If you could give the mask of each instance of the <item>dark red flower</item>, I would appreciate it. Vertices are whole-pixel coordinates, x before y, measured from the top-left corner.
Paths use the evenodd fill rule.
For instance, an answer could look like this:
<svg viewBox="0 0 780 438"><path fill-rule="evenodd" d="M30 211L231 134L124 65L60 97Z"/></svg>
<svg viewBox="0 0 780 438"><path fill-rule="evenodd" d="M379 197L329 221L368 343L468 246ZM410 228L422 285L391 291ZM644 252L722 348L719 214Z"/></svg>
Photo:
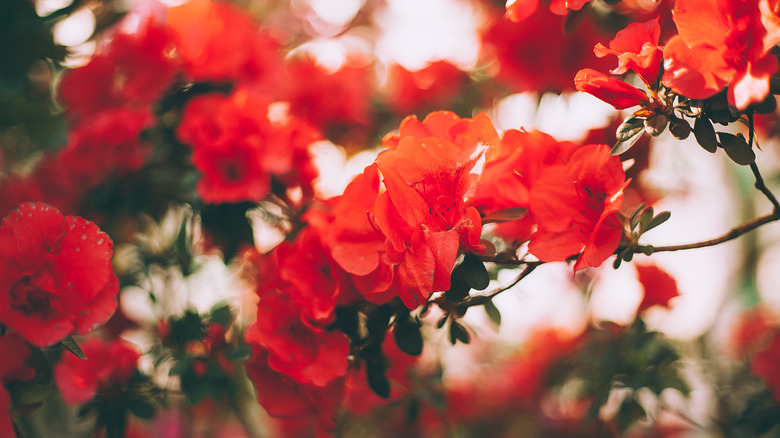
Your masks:
<svg viewBox="0 0 780 438"><path fill-rule="evenodd" d="M311 181L316 177L316 171L311 163L308 151L309 144L319 138L318 133L296 118L289 115L284 104L273 104L269 97L246 89L238 89L229 96L219 95L205 95L193 99L186 108L177 132L180 139L194 148L193 164L204 175L198 184L198 193L207 202L261 201L270 191L272 176L290 188L301 188L306 195L312 195Z"/></svg>
<svg viewBox="0 0 780 438"><path fill-rule="evenodd" d="M498 68L496 79L510 88L513 92L524 92L528 91L541 93L549 91L558 93L574 89L572 79L579 70L587 66L606 71L609 67L609 62L596 58L592 49L598 42L607 39L608 35L600 34L591 23L586 21L572 34L564 36L561 29L562 19L545 8L541 9L518 25L496 15L483 34L483 52Z"/></svg>
<svg viewBox="0 0 780 438"><path fill-rule="evenodd" d="M15 331L37 346L49 346L74 333L88 333L107 320L116 310L119 282L112 269L113 245L110 238L93 223L79 217L64 216L57 209L41 203L24 203L4 218L0 230L0 322Z"/></svg>
<svg viewBox="0 0 780 438"><path fill-rule="evenodd" d="M573 153L566 165L552 166L545 169L531 190L531 209L539 228L531 237L529 251L543 261L561 261L582 252L574 266L575 271L591 266L598 266L616 250L622 233L622 224L617 216L623 201L623 190L627 183L619 157L609 155L610 148L605 145L588 145L580 148Z"/></svg>
<svg viewBox="0 0 780 438"><path fill-rule="evenodd" d="M680 295L676 280L664 270L654 265L647 265L635 264L639 281L642 286L644 295L637 311L641 312L653 306L658 306L670 308L670 300Z"/></svg>
<svg viewBox="0 0 780 438"><path fill-rule="evenodd" d="M449 289L451 271L460 248L469 251L481 251L485 248L479 243L481 229L481 216L470 203L474 195L482 166L483 155L490 146L498 143L498 136L489 119L483 113L471 119L461 119L452 113L443 111L430 114L421 124L413 115L402 122L399 136L387 135L382 144L392 149L380 153L376 162L383 176L386 191L377 198L373 213L377 225L386 237L388 257L398 265L399 282L402 288L401 298L408 307L413 308L424 303L432 292Z"/></svg>
<svg viewBox="0 0 780 438"><path fill-rule="evenodd" d="M178 67L169 55L173 48L167 30L151 19L144 23L138 31L131 34L117 34L105 49L92 58L86 65L67 72L64 76L59 88L60 97L68 108L68 115L82 118L86 115L94 115L104 110L121 107L146 109L159 98L172 81Z"/></svg>
<svg viewBox="0 0 780 438"><path fill-rule="evenodd" d="M79 345L87 359L83 360L70 353L65 353L60 361L55 367L54 372L57 385L66 403L74 405L82 404L90 400L99 392L127 384L137 371L137 363L141 354L135 346L119 338L109 341L105 341L99 338L94 337Z"/></svg>
<svg viewBox="0 0 780 438"><path fill-rule="evenodd" d="M623 109L638 105L642 105L648 101L647 95L642 91L622 81L590 68L579 70L574 80L575 85L577 90L590 94L611 105L617 109Z"/></svg>

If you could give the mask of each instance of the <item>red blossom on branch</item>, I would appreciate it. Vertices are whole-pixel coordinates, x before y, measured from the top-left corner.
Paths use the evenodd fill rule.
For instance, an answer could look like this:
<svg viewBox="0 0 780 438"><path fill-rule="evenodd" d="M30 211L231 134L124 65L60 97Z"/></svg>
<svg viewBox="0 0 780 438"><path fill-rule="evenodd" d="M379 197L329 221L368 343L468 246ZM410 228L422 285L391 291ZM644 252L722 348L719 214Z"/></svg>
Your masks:
<svg viewBox="0 0 780 438"><path fill-rule="evenodd" d="M466 251L482 251L483 247L479 242L481 230L481 219L478 212L470 203L474 195L484 159L483 155L490 145L498 144L498 136L489 119L483 113L472 119L461 119L451 112L431 113L421 124L414 116L404 119L398 136L388 134L382 143L391 149L380 154L376 162L383 176L386 191L377 198L373 213L379 228L386 237L388 256L397 265L402 299L410 309L423 304L431 292L449 289L451 271L460 248Z"/></svg>
<svg viewBox="0 0 780 438"><path fill-rule="evenodd" d="M33 344L42 347L51 345L74 333L87 334L107 320L116 310L119 282L112 269L113 245L111 239L93 223L79 217L64 216L57 209L41 203L24 203L4 218L0 230L0 321Z"/></svg>
<svg viewBox="0 0 780 438"><path fill-rule="evenodd" d="M531 237L529 251L543 261L562 261L581 252L574 266L575 272L588 266L597 267L616 250L622 233L622 225L617 215L622 205L624 188L627 184L619 157L609 155L610 148L605 145L588 145L580 148L573 153L565 165L551 166L545 169L531 190L531 209L539 228Z"/></svg>
<svg viewBox="0 0 780 438"><path fill-rule="evenodd" d="M609 72L613 74L620 75L632 70L648 85L654 84L657 79L663 56L663 50L658 45L661 29L657 18L643 23L633 23L617 33L614 39L609 42L609 49L600 43L595 46L594 53L600 58L610 55L615 55L618 59L618 66Z"/></svg>

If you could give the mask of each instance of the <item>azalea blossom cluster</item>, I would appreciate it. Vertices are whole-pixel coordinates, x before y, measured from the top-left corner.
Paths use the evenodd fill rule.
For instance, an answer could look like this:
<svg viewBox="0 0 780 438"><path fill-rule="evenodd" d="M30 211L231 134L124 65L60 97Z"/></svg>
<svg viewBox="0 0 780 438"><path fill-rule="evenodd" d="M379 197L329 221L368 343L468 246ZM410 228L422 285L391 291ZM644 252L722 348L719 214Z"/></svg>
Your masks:
<svg viewBox="0 0 780 438"><path fill-rule="evenodd" d="M509 1L505 9L473 5L482 14L480 61L472 67L437 59L415 70L356 51L333 67L302 43L327 24L317 20L313 5L256 5L258 10L219 0L189 0L173 7L151 2L96 34L94 53L78 67L66 69L53 51L30 63L18 80L29 81L35 68L58 70L52 99L65 109L49 116L60 123L59 145L24 154L21 147L0 154L0 351L10 358L0 368L0 436L47 436L46 415L65 412L71 436L153 436L165 430L183 436L227 436L235 427L239 436L353 436L369 427L389 436L500 435L527 428L527 435L641 436L674 433L697 422L666 402L667 389L685 399L692 386L683 373L684 353L652 324L651 313L672 309L681 290L675 277L646 255L715 246L780 219L780 204L762 178L754 149L761 133L771 138L772 123L758 116L775 113L780 13L772 0L675 0L646 9L636 2L554 1L547 8L526 0ZM674 139L694 138L709 153L722 148L730 160L749 169L758 193L772 204L773 212L737 226L722 237L692 244L652 246L644 234L663 225L672 213L655 211L664 194L645 179L656 139L668 129ZM741 434L764 433L763 426L779 428L780 379L773 361L780 352L780 325L771 311L758 306L738 319L728 355L741 364L728 371L756 403L719 399L720 426ZM549 324L536 327L508 352L485 340L469 309L480 308L495 327L516 309L499 308L496 302L540 271L557 266L561 283L581 297L583 320L564 329ZM522 125L500 129L493 102L510 93L569 93L575 90L591 94L618 110L609 129L592 129L574 141ZM638 296L627 320L604 321L589 313L588 298L613 268L626 272ZM375 153L333 197L324 194L318 151L329 147L349 155L376 147ZM437 339L445 339L479 368L482 374L450 375ZM367 0L336 35L373 26L376 3ZM57 21L72 12L66 8L31 22ZM717 129L747 124L747 135ZM270 229L278 240L263 241ZM744 418L766 419L757 426Z"/></svg>

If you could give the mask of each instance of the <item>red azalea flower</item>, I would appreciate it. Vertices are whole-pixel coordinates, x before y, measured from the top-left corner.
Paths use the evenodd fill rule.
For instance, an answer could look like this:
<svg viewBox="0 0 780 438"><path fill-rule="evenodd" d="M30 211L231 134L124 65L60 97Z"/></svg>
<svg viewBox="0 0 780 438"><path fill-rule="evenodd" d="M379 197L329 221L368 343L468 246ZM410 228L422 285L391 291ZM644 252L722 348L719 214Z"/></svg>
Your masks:
<svg viewBox="0 0 780 438"><path fill-rule="evenodd" d="M679 295L676 280L664 270L654 265L645 265L635 264L639 281L643 289L644 295L638 310L640 312L657 305L662 307L671 308L670 301Z"/></svg>
<svg viewBox="0 0 780 438"><path fill-rule="evenodd" d="M538 7L539 0L508 0L506 3L506 17L510 20L516 23L522 22L535 13ZM565 15L571 10L578 11L591 0L552 0L549 7L550 11L557 15Z"/></svg>
<svg viewBox="0 0 780 438"><path fill-rule="evenodd" d="M67 72L64 76L59 88L60 97L68 108L68 114L80 117L97 114L102 110L120 107L138 107L145 110L161 96L172 80L178 68L168 54L173 47L166 29L149 19L139 31L132 34L117 34L104 51L95 56L84 66Z"/></svg>
<svg viewBox="0 0 780 438"><path fill-rule="evenodd" d="M415 71L410 71L397 64L393 64L389 68L388 78L384 93L386 97L388 106L395 112L399 114L410 114L421 108L431 109L451 107L460 90L466 82L467 74L447 61L437 61L429 64L423 68Z"/></svg>
<svg viewBox="0 0 780 438"><path fill-rule="evenodd" d="M575 85L577 90L590 94L611 105L617 109L622 109L645 104L648 100L647 95L642 91L622 81L612 78L601 72L588 68L579 71L574 80Z"/></svg>
<svg viewBox="0 0 780 438"><path fill-rule="evenodd" d="M383 176L386 191L377 198L373 213L376 223L387 239L388 257L397 263L402 299L408 307L413 308L423 303L432 292L446 290L449 286L450 273L460 248L470 251L480 251L484 249L479 243L481 228L481 219L476 209L468 204L474 195L481 168L480 162L489 145L497 144L498 137L489 119L483 113L472 119L461 119L449 111L430 114L421 124L413 115L402 122L399 136L388 135L382 143L391 149L380 154L376 162Z"/></svg>
<svg viewBox="0 0 780 438"><path fill-rule="evenodd" d="M7 334L0 337L0 355L3 359L0 363L0 398L0 436L12 437L16 436L13 426L12 418L9 413L11 402L10 395L5 388L4 384L14 381L24 381L32 379L35 375L34 369L23 363L30 357L31 353L29 346L21 337L13 334Z"/></svg>
<svg viewBox="0 0 780 438"><path fill-rule="evenodd" d="M70 353L66 353L54 368L56 383L66 403L73 405L83 404L93 398L97 393L112 387L120 387L128 383L137 370L137 362L141 355L135 346L119 338L109 341L94 337L79 345L87 359L83 360Z"/></svg>
<svg viewBox="0 0 780 438"><path fill-rule="evenodd" d="M559 142L547 134L538 131L530 132L514 130L508 130L503 135L499 148L494 148L492 152L497 152L486 164L475 195L474 204L484 217L505 209L520 208L530 208L530 189L538 178L543 168L547 166L565 164L572 152L579 147L572 142ZM512 240L527 241L532 232L535 222L531 213L527 212L522 219L498 224L498 234Z"/></svg>
<svg viewBox="0 0 780 438"><path fill-rule="evenodd" d="M598 42L607 39L607 35L602 34L589 22L584 22L573 34L563 35L561 29L561 17L543 9L538 11L520 25L495 16L483 33L483 52L498 68L496 79L510 88L514 92L522 92L531 91L541 93L549 91L558 93L573 89L572 79L580 68L588 66L605 71L609 68L609 62L596 58L592 49Z"/></svg>
<svg viewBox="0 0 780 438"><path fill-rule="evenodd" d="M282 100L290 102L292 112L327 133L328 128L338 124L345 125L367 125L371 122L370 105L371 93L368 68L345 65L331 73L310 57L299 57L290 60L286 67L288 77L285 82L286 86L281 91Z"/></svg>
<svg viewBox="0 0 780 438"><path fill-rule="evenodd" d="M262 295L258 310L257 322L248 329L246 336L248 342L255 348L261 348L268 351L268 364L275 370L286 374L297 382L323 387L334 379L346 375L348 363L347 356L349 349L347 339L343 333L335 331L326 331L316 327L302 318L301 310L287 295L276 290Z"/></svg>
<svg viewBox="0 0 780 438"><path fill-rule="evenodd" d="M618 75L626 73L629 69L634 71L648 85L654 84L657 79L663 56L662 48L658 46L661 30L657 18L643 23L633 23L617 33L614 39L609 42L609 49L600 43L595 46L594 53L600 58L610 55L618 56L618 66L609 72Z"/></svg>
<svg viewBox="0 0 780 438"><path fill-rule="evenodd" d="M113 245L109 237L94 224L79 217L70 216L64 217L57 209L41 203L24 203L4 218L0 230L0 316L0 322L17 332L33 344L42 347L52 345L72 333L88 333L107 320L116 310L119 282L112 269Z"/></svg>
<svg viewBox="0 0 780 438"><path fill-rule="evenodd" d="M545 169L531 190L531 211L537 221L538 229L531 238L528 250L542 261L562 261L582 251L574 267L575 272L589 266L598 266L616 250L622 233L622 225L617 216L623 202L623 190L627 183L619 158L608 154L610 149L607 145L588 145L580 148L573 153L566 165L552 166Z"/></svg>
<svg viewBox="0 0 780 438"><path fill-rule="evenodd" d="M281 60L279 53L279 44L274 39L258 30L253 20L245 10L227 2L203 0L194 0L169 9L167 13L167 24L175 40L177 53L183 64L186 74L194 81L214 81L249 80L255 83L262 82L269 87L276 81Z"/></svg>
<svg viewBox="0 0 780 438"><path fill-rule="evenodd" d="M256 92L239 88L229 96L217 95L204 95L193 99L186 108L177 132L180 139L194 148L193 165L204 174L198 185L199 195L207 202L261 201L269 192L273 176L289 187L300 187L308 197L314 192L310 183L317 175L308 153L308 145L319 138L318 133L297 119L288 115L283 104L272 104L270 98Z"/></svg>
<svg viewBox="0 0 780 438"><path fill-rule="evenodd" d="M149 145L141 141L140 133L151 126L155 120L148 110L133 110L125 108L110 109L83 120L80 124L74 127L69 136L67 146L61 150L52 163L60 168L57 174L60 178L58 181L46 180L46 184L51 184L56 186L69 185L71 190L83 191L97 186L118 175L124 175L141 168L145 163L150 151Z"/></svg>
<svg viewBox="0 0 780 438"><path fill-rule="evenodd" d="M729 86L728 98L730 103L742 111L751 103L762 101L769 92L769 79L780 67L776 58L770 51L780 40L780 20L768 0L749 1L737 0L678 0L675 4L673 15L679 34L672 38L664 49L665 68L663 83L676 92L690 98L703 99L718 93L724 86Z"/></svg>

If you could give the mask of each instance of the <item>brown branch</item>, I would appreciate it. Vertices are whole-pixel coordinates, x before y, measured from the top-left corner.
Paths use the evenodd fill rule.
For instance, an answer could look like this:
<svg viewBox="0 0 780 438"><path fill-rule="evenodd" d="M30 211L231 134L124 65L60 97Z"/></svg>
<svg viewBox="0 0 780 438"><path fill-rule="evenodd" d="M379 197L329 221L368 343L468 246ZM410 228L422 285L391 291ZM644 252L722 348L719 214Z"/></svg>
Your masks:
<svg viewBox="0 0 780 438"><path fill-rule="evenodd" d="M704 241L687 244L664 246L654 247L653 253L675 251L708 247L720 244L732 240L757 228L763 225L780 219L780 211L776 211L771 214L759 217L733 228L723 235L716 238Z"/></svg>
<svg viewBox="0 0 780 438"><path fill-rule="evenodd" d="M526 266L512 282L508 285L494 290L484 295L472 295L457 304L457 306L466 308L485 304L501 293L513 287L517 284L539 266L545 263L540 261L538 262L526 262Z"/></svg>

